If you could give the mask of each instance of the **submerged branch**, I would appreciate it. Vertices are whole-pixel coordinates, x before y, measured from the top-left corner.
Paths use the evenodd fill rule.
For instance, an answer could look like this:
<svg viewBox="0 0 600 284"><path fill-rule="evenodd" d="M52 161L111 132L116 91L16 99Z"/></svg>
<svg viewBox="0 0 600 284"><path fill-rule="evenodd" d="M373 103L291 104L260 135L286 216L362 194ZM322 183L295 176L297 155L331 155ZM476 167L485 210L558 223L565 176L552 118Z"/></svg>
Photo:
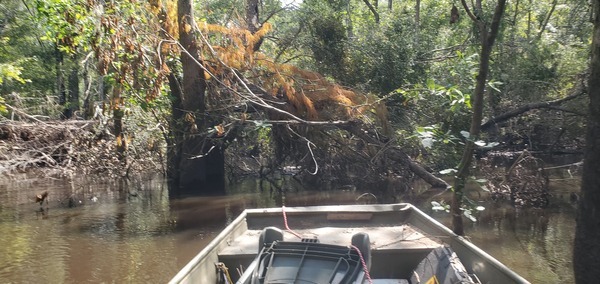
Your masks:
<svg viewBox="0 0 600 284"><path fill-rule="evenodd" d="M440 188L449 189L451 186L445 181L429 172L422 166L413 160L405 153L397 147L388 147L386 151L387 157L409 167L410 170L434 188ZM364 131L359 122L349 123L351 124L340 125L340 128L349 132L369 143L373 145L386 146L382 142L374 138Z"/></svg>

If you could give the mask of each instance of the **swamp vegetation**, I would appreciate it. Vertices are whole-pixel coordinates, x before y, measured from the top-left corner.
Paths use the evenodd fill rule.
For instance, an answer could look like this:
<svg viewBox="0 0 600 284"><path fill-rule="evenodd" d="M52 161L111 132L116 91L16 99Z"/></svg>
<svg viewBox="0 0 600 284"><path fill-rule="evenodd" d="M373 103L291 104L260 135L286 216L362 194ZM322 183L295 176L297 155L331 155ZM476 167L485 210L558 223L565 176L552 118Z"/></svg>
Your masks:
<svg viewBox="0 0 600 284"><path fill-rule="evenodd" d="M273 184L280 175L289 175L306 186L329 190L344 188L367 189L370 194L388 202L414 192L413 181L421 180L428 184L430 195L440 194L432 208L451 212L455 233L464 234L462 220L475 219L481 199L508 200L513 207L548 207L552 193L541 155L581 155L586 149L587 176L594 176L597 135L597 102L599 1L595 0L491 1L429 1L309 0L288 2L275 0L176 0L122 1L68 0L11 0L0 3L0 174L8 180L24 172L35 172L52 179L86 175L129 181L150 173L162 173L170 182L170 196L225 193L224 184L251 177ZM599 182L588 179L581 197L575 192L572 198L585 204L577 220L591 229L583 239L593 241L600 231L596 211ZM462 189L470 184L479 186L477 198ZM509 163L498 168L498 156ZM582 251L597 247L587 242ZM451 201L441 197L451 191Z"/></svg>

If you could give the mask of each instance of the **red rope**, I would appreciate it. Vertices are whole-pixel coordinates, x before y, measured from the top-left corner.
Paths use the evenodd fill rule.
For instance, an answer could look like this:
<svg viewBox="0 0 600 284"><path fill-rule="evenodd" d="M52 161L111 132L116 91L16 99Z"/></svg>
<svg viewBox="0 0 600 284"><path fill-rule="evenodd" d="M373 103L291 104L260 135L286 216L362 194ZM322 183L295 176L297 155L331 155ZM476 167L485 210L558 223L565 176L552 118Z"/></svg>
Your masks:
<svg viewBox="0 0 600 284"><path fill-rule="evenodd" d="M300 235L289 228L286 214L285 210L285 206L282 206L282 210L284 221L284 223L286 230L295 236L301 239L302 239L301 235Z"/></svg>
<svg viewBox="0 0 600 284"><path fill-rule="evenodd" d="M363 266L363 270L368 281L368 283L372 284L373 283L366 263L361 252L356 246L352 245L350 245L350 247L357 251L358 254L360 258L362 266Z"/></svg>

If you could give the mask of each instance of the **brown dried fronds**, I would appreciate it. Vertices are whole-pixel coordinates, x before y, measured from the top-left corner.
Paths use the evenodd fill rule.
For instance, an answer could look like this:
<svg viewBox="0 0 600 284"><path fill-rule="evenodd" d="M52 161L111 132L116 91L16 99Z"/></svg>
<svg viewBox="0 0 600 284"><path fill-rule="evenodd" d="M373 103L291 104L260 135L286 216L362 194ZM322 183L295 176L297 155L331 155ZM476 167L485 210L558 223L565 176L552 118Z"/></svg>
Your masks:
<svg viewBox="0 0 600 284"><path fill-rule="evenodd" d="M262 53L253 51L253 46L273 28L267 24L263 24L259 31L253 34L246 29L201 23L199 28L204 37L209 40L211 45L204 45L203 58L205 67L215 78L207 74L208 84L218 84L222 88L235 88L243 92L245 91L236 80L236 76L231 75L231 68L268 92L268 94L262 94L285 100L288 104L285 110L297 116L307 120L347 120L356 119L371 120L375 115L383 127L387 132L387 111L384 105L374 96L365 95L341 86L329 80L318 73L302 69L289 64L283 64L277 63ZM213 95L233 94L230 92L214 92Z"/></svg>
<svg viewBox="0 0 600 284"><path fill-rule="evenodd" d="M387 122L387 112L384 105L376 97L363 94L343 87L338 84L332 82L318 73L298 68L288 64L278 64L273 62L264 56L259 55L258 59L259 65L264 66L268 70L272 70L273 76L267 77L264 81L271 90L276 90L279 94L283 93L288 101L294 106L296 110L303 111L309 115L306 119L321 120L347 120L357 118L364 118L364 116L374 113L378 116L381 122Z"/></svg>

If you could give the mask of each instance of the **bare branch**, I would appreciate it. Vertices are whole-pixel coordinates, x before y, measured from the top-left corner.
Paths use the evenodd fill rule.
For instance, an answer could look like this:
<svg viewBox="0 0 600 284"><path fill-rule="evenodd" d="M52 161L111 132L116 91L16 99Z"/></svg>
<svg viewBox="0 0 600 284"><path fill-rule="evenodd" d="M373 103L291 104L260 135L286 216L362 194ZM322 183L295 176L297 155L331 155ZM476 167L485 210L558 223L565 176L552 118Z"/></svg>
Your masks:
<svg viewBox="0 0 600 284"><path fill-rule="evenodd" d="M373 14L375 18L375 22L378 23L380 22L380 18L379 14L374 6L367 0L363 0L363 1L367 6L369 9Z"/></svg>
<svg viewBox="0 0 600 284"><path fill-rule="evenodd" d="M562 103L567 101L572 100L586 93L586 88L582 81L571 91L569 96L559 99L549 101L541 102L530 103L515 109L509 111L494 117L490 119L481 125L481 130L483 131L487 130L492 127L492 126L505 121L534 109L547 108L558 105Z"/></svg>
<svg viewBox="0 0 600 284"><path fill-rule="evenodd" d="M552 4L552 6L548 14L543 23L541 23L540 30L537 37L540 38L544 32L553 13L554 12L557 5L557 0L554 0Z"/></svg>
<svg viewBox="0 0 600 284"><path fill-rule="evenodd" d="M465 0L461 0L461 3L467 14L474 22L479 23L479 19L472 13Z"/></svg>

